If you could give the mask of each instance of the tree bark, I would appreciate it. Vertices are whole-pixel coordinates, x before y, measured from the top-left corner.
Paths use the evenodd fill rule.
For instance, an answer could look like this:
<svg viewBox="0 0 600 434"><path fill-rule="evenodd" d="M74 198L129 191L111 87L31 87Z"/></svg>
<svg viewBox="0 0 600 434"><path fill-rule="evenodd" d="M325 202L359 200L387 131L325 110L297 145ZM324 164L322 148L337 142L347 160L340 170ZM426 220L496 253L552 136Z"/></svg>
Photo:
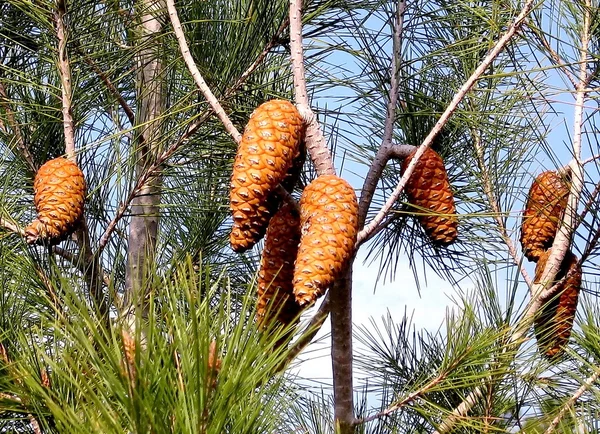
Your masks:
<svg viewBox="0 0 600 434"><path fill-rule="evenodd" d="M162 21L164 23L165 7L162 1L142 0L140 6L139 44L144 46L138 56L137 87L138 109L137 123L138 127L137 147L135 150L136 176L141 176L147 168L155 159L159 151L158 147L161 131L159 118L164 110L164 90L162 80L163 65L161 60L162 52L162 44L151 40L162 31ZM157 176L145 184L136 197L131 201L131 211L132 215L129 228L128 258L125 285L125 305L129 310L141 308L143 315L145 311L144 302L148 289L148 280L150 267L154 263L160 211L159 207L161 199L161 178Z"/></svg>
<svg viewBox="0 0 600 434"><path fill-rule="evenodd" d="M350 265L345 275L336 281L331 290L331 306L332 360L334 399L334 409L336 428L336 433L343 434L350 434L354 432L353 378L352 341L352 266ZM354 261L353 257L350 264Z"/></svg>

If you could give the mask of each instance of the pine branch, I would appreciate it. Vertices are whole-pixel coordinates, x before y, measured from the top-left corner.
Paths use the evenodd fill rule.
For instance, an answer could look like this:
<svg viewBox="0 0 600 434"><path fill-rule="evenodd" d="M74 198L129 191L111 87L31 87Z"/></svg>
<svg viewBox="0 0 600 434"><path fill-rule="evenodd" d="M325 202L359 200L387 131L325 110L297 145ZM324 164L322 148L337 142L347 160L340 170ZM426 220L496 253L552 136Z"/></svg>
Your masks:
<svg viewBox="0 0 600 434"><path fill-rule="evenodd" d="M20 227L18 225L7 220L2 218L0 218L0 226L11 232L13 232L23 237L25 237L25 231Z"/></svg>
<svg viewBox="0 0 600 434"><path fill-rule="evenodd" d="M373 415L356 421L354 425L361 425L381 418L389 415L401 409L427 393L441 383L446 380L451 373L462 363L467 354L465 351L461 356L456 358L444 371L418 390L410 393L405 397L388 406L385 410Z"/></svg>
<svg viewBox="0 0 600 434"><path fill-rule="evenodd" d="M572 152L573 158L569 164L572 175L572 180L566 209L559 229L552 246L552 250L540 279L531 288L532 297L529 303L521 321L515 327L504 352L511 348L518 348L522 342L525 335L533 323L534 317L545 301L549 299L555 295L558 285L549 285L553 281L568 249L574 232L577 213L577 204L583 188L583 177L581 161L581 144L584 104L587 93L587 86L590 79L587 74L588 56L587 48L589 43L590 13L587 7L581 37L579 82L577 86L576 101L574 117L573 147ZM440 434L448 432L456 423L460 417L464 417L482 395L483 389L477 386L440 426L434 434ZM529 1L524 7L531 6Z"/></svg>
<svg viewBox="0 0 600 434"><path fill-rule="evenodd" d="M63 125L65 140L65 153L69 159L75 160L75 135L74 122L72 114L72 90L71 73L67 50L67 36L64 19L66 12L66 7L65 0L57 0L57 9L54 14L58 43L58 63L59 71L62 87L62 103Z"/></svg>
<svg viewBox="0 0 600 434"><path fill-rule="evenodd" d="M523 264L523 258L518 253L517 249L509 235L503 220L501 210L491 182L488 166L485 162L484 150L481 141L481 137L477 131L473 131L474 139L474 144L477 155L479 167L482 175L483 187L494 216L500 235L507 247L509 253L513 259L514 264L518 267L530 291L533 283L526 270Z"/></svg>
<svg viewBox="0 0 600 434"><path fill-rule="evenodd" d="M98 243L97 256L103 251L107 244L118 223L122 218L129 207L132 201L149 181L155 176L160 173L165 162L185 144L186 144L199 128L211 116L212 112L206 112L188 125L186 130L177 141L164 151L144 172L138 179L125 201L120 204L115 215L108 224ZM250 76L260 65L265 59L270 50L275 46L278 38L288 25L284 22L276 33L264 48L257 58L238 79L235 84L226 91L223 98L226 99L234 95Z"/></svg>
<svg viewBox="0 0 600 434"><path fill-rule="evenodd" d="M302 0L290 0L290 41L291 55L296 101L298 109L306 124L306 129L305 138L306 148L310 155L318 175L335 174L332 158L328 148L317 118L311 108L309 103L306 85L306 76L304 66L304 60L302 36Z"/></svg>
<svg viewBox="0 0 600 434"><path fill-rule="evenodd" d="M197 86L204 96L209 104L223 124L226 130L239 145L242 136L227 115L216 97L212 92L202 76L195 63L191 54L174 4L174 0L166 0L167 7L172 26L179 45L182 56Z"/></svg>
<svg viewBox="0 0 600 434"><path fill-rule="evenodd" d="M389 159L392 155L392 146L393 133L396 115L396 107L398 99L399 77L402 55L401 51L402 45L402 35L404 27L404 15L406 8L406 0L399 1L393 25L393 50L390 70L391 74L390 85L383 137L381 146L378 150L366 176L363 185L359 202L358 227L362 229L364 225L373 196L382 173ZM356 245L361 245L359 240Z"/></svg>
<svg viewBox="0 0 600 434"><path fill-rule="evenodd" d="M105 72L87 55L77 46L77 50L82 57L85 62L94 72L102 81L111 94L115 97L117 101L125 113L131 125L135 125L135 115L133 111L125 99L121 94Z"/></svg>
<svg viewBox="0 0 600 434"><path fill-rule="evenodd" d="M415 154L395 189L384 205L372 221L365 227L361 231L358 236L358 240L363 240L380 225L393 206L404 189L407 182L414 170L419 160L427 148L432 144L433 140L442 129L466 95L495 59L503 50L523 24L534 4L534 0L528 0L524 5L520 13L508 27L508 29L489 52L483 61L461 87L435 125L423 142Z"/></svg>
<svg viewBox="0 0 600 434"><path fill-rule="evenodd" d="M560 422L564 417L566 413L570 410L585 392L597 381L600 376L600 370L596 370L591 376L585 379L583 383L567 401L562 407L556 417L552 421L547 429L544 434L552 434L556 429Z"/></svg>

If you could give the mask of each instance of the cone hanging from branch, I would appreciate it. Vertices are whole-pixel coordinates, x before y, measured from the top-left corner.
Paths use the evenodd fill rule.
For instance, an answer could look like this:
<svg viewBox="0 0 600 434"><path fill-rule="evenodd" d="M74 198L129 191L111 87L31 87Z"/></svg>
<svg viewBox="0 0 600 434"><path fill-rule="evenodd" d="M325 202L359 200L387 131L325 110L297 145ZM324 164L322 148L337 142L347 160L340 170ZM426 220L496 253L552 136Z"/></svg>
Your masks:
<svg viewBox="0 0 600 434"><path fill-rule="evenodd" d="M417 207L418 220L433 243L440 245L447 245L455 241L458 235L458 222L455 205L454 198L443 161L436 152L428 148L419 160L405 187L405 192L410 203ZM418 149L415 149L404 161L402 165L402 173L404 173Z"/></svg>
<svg viewBox="0 0 600 434"><path fill-rule="evenodd" d="M340 274L353 253L358 231L358 205L354 189L344 180L334 175L325 175L317 178L304 189L300 202L301 213L300 217L301 231L301 238L294 273L294 293L296 300L301 306L310 305L319 297L323 295L328 288Z"/></svg>
<svg viewBox="0 0 600 434"><path fill-rule="evenodd" d="M530 261L538 261L547 249L551 247L567 204L569 186L565 179L554 171L546 171L539 175L534 181L530 189L522 221L521 232L521 243L524 254Z"/></svg>
<svg viewBox="0 0 600 434"><path fill-rule="evenodd" d="M258 280L257 320L263 327L275 318L282 324L287 325L291 323L300 311L300 305L294 300L293 287L294 263L296 258L300 239L300 218L293 206L285 202L270 221L266 234L264 249L262 255Z"/></svg>
<svg viewBox="0 0 600 434"><path fill-rule="evenodd" d="M237 252L243 252L249 249L264 236L270 218L277 208L280 201L273 192L284 179L296 161L300 158L304 127L302 119L294 105L288 101L280 100L271 100L259 106L252 114L246 127L235 158L231 182L230 203L233 219L233 224L230 240L232 248Z"/></svg>
<svg viewBox="0 0 600 434"><path fill-rule="evenodd" d="M67 238L79 225L83 216L85 195L86 188L83 173L75 163L65 158L57 158L47 162L37 171L34 181L34 202L38 216L30 225L25 228L26 240L29 244L40 243L56 244Z"/></svg>
<svg viewBox="0 0 600 434"><path fill-rule="evenodd" d="M559 282L568 275L565 281L559 284L555 296L544 303L534 318L534 328L540 353L550 360L554 360L562 354L570 336L577 307L582 278L582 270L577 257L568 250L553 283ZM535 283L539 283L551 251L551 249L542 254L536 266Z"/></svg>

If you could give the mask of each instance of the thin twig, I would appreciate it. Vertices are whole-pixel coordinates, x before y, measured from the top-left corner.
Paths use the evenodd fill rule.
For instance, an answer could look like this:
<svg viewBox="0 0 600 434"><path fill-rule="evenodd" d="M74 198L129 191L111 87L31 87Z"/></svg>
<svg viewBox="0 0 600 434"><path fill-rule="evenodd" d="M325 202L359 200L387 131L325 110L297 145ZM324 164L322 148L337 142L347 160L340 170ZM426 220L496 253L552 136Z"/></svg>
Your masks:
<svg viewBox="0 0 600 434"><path fill-rule="evenodd" d="M533 6L535 0L527 0L519 14L509 26L505 34L501 37L482 62L457 92L448 106L419 148L410 162L399 183L385 204L372 221L365 227L361 231L358 236L359 241L365 239L384 219L399 197L423 154L457 108L459 104L484 72L505 47L522 25Z"/></svg>
<svg viewBox="0 0 600 434"><path fill-rule="evenodd" d="M290 0L290 44L295 93L296 101L298 109L306 124L305 142L307 151L310 155L318 175L335 174L332 158L328 148L320 126L315 114L310 107L306 85L306 78L304 66L304 60L302 36L302 0Z"/></svg>
<svg viewBox="0 0 600 434"><path fill-rule="evenodd" d="M590 377L588 377L572 396L566 401L557 415L552 421L548 427L544 434L549 434L553 433L556 429L558 425L565 415L574 405L587 390L597 381L600 376L600 370L596 370Z"/></svg>
<svg viewBox="0 0 600 434"><path fill-rule="evenodd" d="M66 12L66 5L64 0L57 0L57 9L55 13L55 17L58 45L58 63L59 71L62 87L62 103L63 125L65 140L65 153L69 159L75 160L75 134L71 100L72 96L72 87L70 66L67 51L67 37L64 19Z"/></svg>
<svg viewBox="0 0 600 434"><path fill-rule="evenodd" d="M98 65L86 54L81 49L80 47L77 47L77 52L81 55L83 59L90 67L98 77L102 80L109 91L117 100L117 101L125 113L131 125L135 125L135 116L133 111L125 99L112 82L106 73L102 71Z"/></svg>
<svg viewBox="0 0 600 434"><path fill-rule="evenodd" d="M80 261L78 261L76 255L58 246L53 246L52 248L54 253L69 262L83 273L85 270L85 265ZM105 285L109 288L111 283L109 275L104 271L102 273L102 280Z"/></svg>
<svg viewBox="0 0 600 434"><path fill-rule="evenodd" d="M393 25L393 50L390 70L391 74L386 117L382 142L369 169L364 181L359 202L358 226L361 230L364 225L370 205L379 180L384 169L391 155L389 150L392 146L393 132L395 122L396 108L398 97L400 67L401 63L402 36L404 24L404 15L406 8L406 1L399 1Z"/></svg>
<svg viewBox="0 0 600 434"><path fill-rule="evenodd" d="M0 218L0 227L2 227L23 237L25 236L25 231L20 227L18 225L7 220L2 218Z"/></svg>
<svg viewBox="0 0 600 434"><path fill-rule="evenodd" d="M233 124L203 78L195 63L191 54L174 4L174 0L166 0L167 7L171 22L184 60L197 86L204 96L209 104L221 121L227 131L238 144L242 136Z"/></svg>
<svg viewBox="0 0 600 434"><path fill-rule="evenodd" d="M575 228L577 205L583 186L583 176L581 162L581 145L583 110L589 77L587 75L587 48L589 41L589 8L587 8L581 37L579 82L577 86L576 104L574 113L573 158L569 164L572 175L572 180L566 210L560 227L553 243L551 253L541 277L531 288L532 296L522 319L516 326L511 335L508 343L503 352L507 352L511 348L518 348L522 342L524 336L531 326L534 317L544 302L550 298L556 292L558 285L551 285L563 259L570 245L571 238ZM477 386L440 426L434 434L440 434L448 432L461 417L465 416L482 395L482 388Z"/></svg>
<svg viewBox="0 0 600 434"><path fill-rule="evenodd" d="M568 78L571 82L574 88L578 87L576 78L572 75L569 69L567 68L568 64L561 59L557 52L553 49L548 41L543 34L539 29L530 27L536 37L541 44L544 48L550 55L551 59L555 64Z"/></svg>
<svg viewBox="0 0 600 434"><path fill-rule="evenodd" d="M19 151L27 163L31 171L35 172L36 168L33 158L27 147L19 125L16 119L14 112L10 106L10 102L6 92L6 90L2 82L0 80L0 103L5 110L8 122L16 140L16 144Z"/></svg>
<svg viewBox="0 0 600 434"><path fill-rule="evenodd" d="M483 181L483 188L493 212L500 235L507 247L509 253L513 259L514 263L519 269L530 291L532 286L532 281L523 265L522 257L518 253L517 249L507 231L497 199L491 181L488 166L485 161L485 156L480 135L477 131L473 131L474 139L474 144L477 155L479 167Z"/></svg>
<svg viewBox="0 0 600 434"><path fill-rule="evenodd" d="M330 311L330 294L328 291L317 311L310 320L300 337L289 351L284 364L282 367L286 367L291 362L302 352L307 345L311 343L314 337L321 328L328 316Z"/></svg>

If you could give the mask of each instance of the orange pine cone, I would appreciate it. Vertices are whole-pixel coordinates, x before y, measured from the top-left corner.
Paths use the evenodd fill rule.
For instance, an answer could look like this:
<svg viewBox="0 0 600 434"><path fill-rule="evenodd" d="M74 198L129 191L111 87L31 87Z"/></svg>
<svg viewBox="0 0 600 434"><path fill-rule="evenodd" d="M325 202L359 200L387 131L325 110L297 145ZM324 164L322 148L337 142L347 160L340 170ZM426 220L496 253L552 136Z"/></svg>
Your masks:
<svg viewBox="0 0 600 434"><path fill-rule="evenodd" d="M253 246L265 233L268 222L278 205L280 199L271 196L274 189L284 180L294 161L300 155L300 144L303 138L303 122L295 106L288 101L278 100L271 100L259 106L251 116L243 134L234 163L230 195L230 206L233 217L233 226L230 238L231 247L237 252L244 252Z"/></svg>
<svg viewBox="0 0 600 434"><path fill-rule="evenodd" d="M64 158L56 158L43 164L36 174L34 181L34 201L38 216L30 225L25 228L26 239L29 244L49 242L51 244L55 244L67 238L77 227L83 216L86 185L83 174L76 163Z"/></svg>
<svg viewBox="0 0 600 434"><path fill-rule="evenodd" d="M534 328L539 350L547 358L551 360L561 355L569 339L577 307L582 278L582 270L577 258L572 252L567 251L554 282L558 282L573 269L573 273L557 288L557 294L540 308L534 319ZM535 283L539 283L551 251L551 249L542 254L536 266Z"/></svg>
<svg viewBox="0 0 600 434"><path fill-rule="evenodd" d="M559 226L565 208L566 208L569 191L569 187L565 179L553 171L546 171L539 175L534 181L530 189L522 221L521 232L521 243L525 256L531 261L537 261L552 244Z"/></svg>
<svg viewBox="0 0 600 434"><path fill-rule="evenodd" d="M458 223L453 195L444 164L440 156L434 151L428 148L419 160L414 171L406 184L405 191L409 202L417 208L416 212L422 215L416 216L433 243L441 245L447 245L455 241L458 235ZM404 173L418 149L415 149L404 161L402 165L402 172Z"/></svg>
<svg viewBox="0 0 600 434"><path fill-rule="evenodd" d="M300 240L300 218L293 206L285 202L271 220L267 230L264 249L262 255L258 281L257 320L261 325L272 320L273 316L277 314L277 320L281 323L287 325L296 317L300 309L293 296L293 285L294 265Z"/></svg>
<svg viewBox="0 0 600 434"><path fill-rule="evenodd" d="M301 238L294 273L294 293L296 301L302 306L309 305L316 301L336 279L353 253L358 231L358 204L353 188L344 180L334 175L325 175L317 178L304 189L300 202L301 212L300 218L301 226Z"/></svg>

